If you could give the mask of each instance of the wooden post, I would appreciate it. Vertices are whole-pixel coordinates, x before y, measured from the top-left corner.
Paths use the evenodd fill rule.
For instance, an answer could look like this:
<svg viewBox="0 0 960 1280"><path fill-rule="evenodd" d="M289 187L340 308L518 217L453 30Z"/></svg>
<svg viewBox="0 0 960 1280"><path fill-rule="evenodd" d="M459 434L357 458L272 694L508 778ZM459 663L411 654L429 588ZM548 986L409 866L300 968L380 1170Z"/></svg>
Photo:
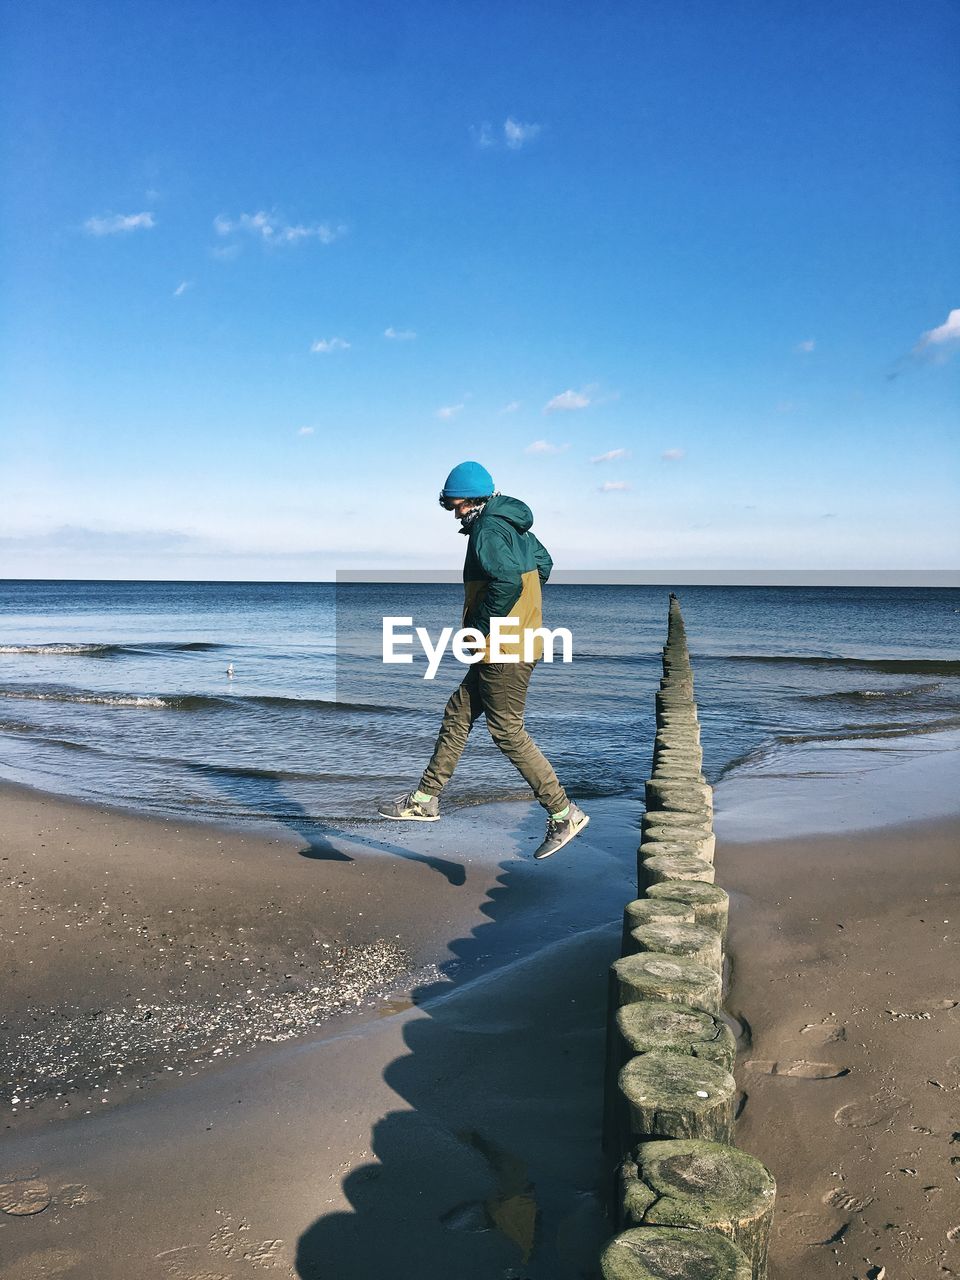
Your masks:
<svg viewBox="0 0 960 1280"><path fill-rule="evenodd" d="M615 987L615 1007L619 1008L630 1003L652 999L685 1005L715 1013L720 1010L721 978L715 970L682 957L645 952L621 958L612 965Z"/></svg>
<svg viewBox="0 0 960 1280"><path fill-rule="evenodd" d="M676 1225L714 1230L732 1239L750 1261L752 1280L765 1280L767 1255L776 1191L774 1179L757 1159L735 1148L714 1142L677 1140L643 1143L623 1166L623 1208L626 1222L638 1225Z"/></svg>
<svg viewBox="0 0 960 1280"><path fill-rule="evenodd" d="M638 866L638 880L640 887L646 890L650 886L664 881L677 880L697 880L713 882L715 877L714 865L702 859L687 855L671 855L660 857L641 859Z"/></svg>
<svg viewBox="0 0 960 1280"><path fill-rule="evenodd" d="M627 1123L631 1138L642 1143L657 1138L693 1139L724 1143L731 1141L737 1088L733 1076L724 1068L707 1060L674 1053L651 1053L635 1056L621 1069L618 1079L620 1091L627 1104Z"/></svg>
<svg viewBox="0 0 960 1280"><path fill-rule="evenodd" d="M653 1052L672 1052L706 1059L732 1072L736 1054L736 1042L730 1027L717 1015L671 1003L652 1000L623 1006L616 1012L616 1022L621 1044L620 1068L633 1056Z"/></svg>
<svg viewBox="0 0 960 1280"><path fill-rule="evenodd" d="M677 881L664 881L650 886L647 892L649 901L669 899L693 906L696 923L712 926L725 938L727 930L729 907L729 896L721 887L709 882L690 880Z"/></svg>
<svg viewBox="0 0 960 1280"><path fill-rule="evenodd" d="M653 952L686 957L720 972L722 964L722 937L716 929L694 923L686 923L675 921L662 921L637 927L630 932L633 952Z"/></svg>
<svg viewBox="0 0 960 1280"><path fill-rule="evenodd" d="M607 1245L601 1257L601 1280L751 1280L750 1263L731 1241L716 1233L692 1229L661 1227L641 1227L628 1229L612 1239Z"/></svg>

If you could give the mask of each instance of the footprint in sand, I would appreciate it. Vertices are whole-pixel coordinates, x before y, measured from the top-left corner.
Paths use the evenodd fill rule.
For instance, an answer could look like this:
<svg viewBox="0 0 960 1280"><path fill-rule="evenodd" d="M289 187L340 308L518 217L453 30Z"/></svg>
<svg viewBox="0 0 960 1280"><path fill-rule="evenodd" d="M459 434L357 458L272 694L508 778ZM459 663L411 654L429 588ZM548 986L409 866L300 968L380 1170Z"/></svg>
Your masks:
<svg viewBox="0 0 960 1280"><path fill-rule="evenodd" d="M30 1216L41 1212L49 1206L52 1199L48 1185L39 1179L32 1178L0 1183L0 1212L13 1216Z"/></svg>
<svg viewBox="0 0 960 1280"><path fill-rule="evenodd" d="M817 1024L806 1024L800 1030L801 1034L808 1035L821 1047L832 1043L845 1042L847 1037L846 1027L836 1023L819 1023Z"/></svg>
<svg viewBox="0 0 960 1280"><path fill-rule="evenodd" d="M858 1197L846 1191L842 1188L836 1187L827 1192L822 1198L822 1203L843 1212L852 1213L860 1212L873 1202L873 1197Z"/></svg>
<svg viewBox="0 0 960 1280"><path fill-rule="evenodd" d="M854 1102L841 1107L835 1112L834 1119L836 1124L842 1127L871 1127L891 1121L901 1109L908 1105L906 1098L877 1096L860 1102Z"/></svg>
<svg viewBox="0 0 960 1280"><path fill-rule="evenodd" d="M254 1266L269 1267L282 1265L278 1256L283 1246L283 1241L279 1239L254 1241L249 1238L250 1227L244 1220L237 1223L228 1215L218 1211L224 1220L210 1238L209 1247L212 1252L223 1254L226 1258L249 1263Z"/></svg>
<svg viewBox="0 0 960 1280"><path fill-rule="evenodd" d="M101 1193L93 1190L85 1184L79 1183L63 1184L56 1193L55 1200L58 1206L66 1208L75 1208L87 1204L98 1202L103 1198Z"/></svg>
<svg viewBox="0 0 960 1280"><path fill-rule="evenodd" d="M776 1076L788 1076L794 1078L822 1080L842 1077L850 1074L850 1068L836 1064L798 1060L787 1062L756 1060L750 1060L743 1065L748 1069Z"/></svg>
<svg viewBox="0 0 960 1280"><path fill-rule="evenodd" d="M223 1272L204 1269L201 1258L197 1258L201 1251L200 1246L183 1246L168 1250L156 1255L156 1259L161 1263L171 1280L230 1280Z"/></svg>
<svg viewBox="0 0 960 1280"><path fill-rule="evenodd" d="M4 1280L36 1280L40 1276L51 1279L65 1275L82 1261L82 1256L78 1253L73 1253L58 1249L45 1249L22 1257L3 1270Z"/></svg>

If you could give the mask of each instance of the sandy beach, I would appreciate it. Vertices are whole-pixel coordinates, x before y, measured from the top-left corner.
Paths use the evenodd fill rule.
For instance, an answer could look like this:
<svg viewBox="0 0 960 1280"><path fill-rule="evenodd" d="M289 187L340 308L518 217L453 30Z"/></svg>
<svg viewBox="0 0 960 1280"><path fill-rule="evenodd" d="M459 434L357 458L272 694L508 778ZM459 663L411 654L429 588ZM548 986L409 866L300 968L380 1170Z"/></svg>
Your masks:
<svg viewBox="0 0 960 1280"><path fill-rule="evenodd" d="M960 965L958 959L960 816L942 816L957 805L958 760L955 741L946 735L927 740L919 756L892 745L850 745L839 762L827 748L819 751L819 769L800 778L732 779L718 814L718 868L732 896L730 945L734 963L726 1007L746 1019L752 1035L739 1056L737 1074L745 1099L738 1125L738 1144L768 1163L778 1181L777 1213L771 1255L773 1273L782 1280L797 1276L857 1278L884 1274L909 1280L960 1274ZM760 828L778 837L762 842L748 838Z"/></svg>
<svg viewBox="0 0 960 1280"><path fill-rule="evenodd" d="M11 787L3 789L3 966L8 977L6 1060L35 1066L5 1105L0 1151L2 1276L240 1280L264 1270L293 1277L441 1276L590 1277L608 1227L601 1214L599 1138L607 964L617 955L620 909L632 893L638 804L593 801L590 831L546 865L528 858L542 822L535 806L518 802L463 810L432 829L370 827L316 843L284 827L244 833L120 814ZM957 820L942 816L958 757L943 749L925 759L926 790L905 785L917 760L892 754L840 786L826 756L799 780L735 774L717 789L718 878L732 893L730 1009L748 1029L737 1069L745 1096L736 1140L771 1166L780 1186L771 1275L784 1280L800 1275L920 1277L960 1273L959 1192L960 1003L955 955ZM892 792L902 797L895 826L884 806ZM55 1080L58 1045L73 1075ZM156 1018L163 1034L133 1036ZM817 815L820 831L805 830L803 814ZM27 1029L36 1054L22 1052Z"/></svg>

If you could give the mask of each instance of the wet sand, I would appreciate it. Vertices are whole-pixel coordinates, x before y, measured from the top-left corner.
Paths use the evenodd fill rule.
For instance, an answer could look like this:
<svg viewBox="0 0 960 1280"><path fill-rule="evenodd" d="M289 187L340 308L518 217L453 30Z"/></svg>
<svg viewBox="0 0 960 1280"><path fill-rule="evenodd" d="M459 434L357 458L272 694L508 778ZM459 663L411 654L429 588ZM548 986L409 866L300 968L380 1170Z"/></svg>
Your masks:
<svg viewBox="0 0 960 1280"><path fill-rule="evenodd" d="M314 969L317 940L365 959L369 985L284 1043L256 1043L165 1069L124 1068L133 1085L87 1090L8 1111L0 1152L0 1201L21 1212L0 1213L0 1276L143 1277L236 1280L264 1268L290 1276L368 1277L388 1268L398 1275L556 1275L559 1256L588 1268L606 1232L596 1196L606 968L617 952L619 911L631 891L638 804L594 802L592 828L566 855L536 864L528 857L543 832L535 804L496 804L452 814L437 826L400 828L406 847L388 842L399 828L379 824L313 849L295 833L274 831L255 836L149 821L11 789L5 792L4 856L24 890L8 897L4 936L16 963L14 1008L26 1003L50 1027L51 998L105 1015L139 1001L156 1009L180 1001L184 984L200 1010L233 1009L223 1031L242 1023L248 955L280 1021L294 952L308 965L302 984L337 983L343 964ZM398 947L410 968L383 999L379 994L380 943ZM215 960L199 971L191 944L213 930L218 942L200 949ZM84 1070L90 1074L98 1041L90 1041Z"/></svg>
<svg viewBox="0 0 960 1280"><path fill-rule="evenodd" d="M600 1214L600 1121L607 966L618 950L621 905L633 894L638 804L595 800L587 833L544 865L528 858L543 824L535 805L504 803L461 812L430 828L371 827L313 845L300 833L271 828L255 836L148 821L6 789L1 853L23 887L4 899L21 931L11 945L4 916L5 967L14 958L13 1006L49 1012L52 999L94 1012L190 994L201 1008L242 1008L254 959L270 1016L280 1021L285 982L324 987L331 1005L304 1011L289 1040L238 1046L228 1021L229 1060L202 1049L188 1067L146 1070L138 1090L76 1094L69 1110L10 1108L0 1149L0 1205L38 1213L0 1213L0 1275L7 1278L251 1280L261 1271L314 1280L365 1280L376 1275L528 1280L589 1278L608 1227ZM955 952L957 822L924 819L923 796L904 788L901 827L874 827L870 799L898 785L897 760L844 789L824 756L822 769L776 806L776 821L754 807L782 784L735 776L717 789L718 879L733 892L731 1009L753 1029L738 1069L746 1095L737 1142L769 1163L780 1185L773 1263L776 1278L865 1275L886 1264L888 1278L960 1274L960 1244L946 1237L960 1221L959 1138L960 993ZM783 835L807 813L824 813L829 781L841 834ZM927 764L932 793L943 796L957 757L942 752ZM379 943L394 947L404 970L385 997ZM359 985L335 997L346 953L361 957ZM214 959L198 975L192 944Z"/></svg>
<svg viewBox="0 0 960 1280"><path fill-rule="evenodd" d="M735 778L719 796L717 863L732 898L730 945L734 965L726 1007L747 1019L753 1038L738 1057L737 1076L746 1098L738 1126L737 1144L761 1158L776 1175L779 1190L770 1265L774 1280L874 1277L885 1267L888 1280L916 1280L960 1274L960 816L924 818L926 811L960 810L958 757L942 738L932 739L921 761L895 747L844 755L843 770L827 748L806 778ZM781 832L779 840L747 841L760 825ZM895 807L903 821L897 826L881 825ZM829 825L845 828L841 835L822 833Z"/></svg>

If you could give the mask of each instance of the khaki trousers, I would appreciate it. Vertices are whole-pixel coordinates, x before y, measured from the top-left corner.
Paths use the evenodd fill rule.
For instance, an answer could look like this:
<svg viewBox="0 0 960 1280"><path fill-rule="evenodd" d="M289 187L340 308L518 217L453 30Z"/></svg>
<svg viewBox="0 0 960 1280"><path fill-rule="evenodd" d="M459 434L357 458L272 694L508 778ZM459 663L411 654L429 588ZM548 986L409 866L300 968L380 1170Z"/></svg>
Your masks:
<svg viewBox="0 0 960 1280"><path fill-rule="evenodd" d="M419 790L433 796L438 795L453 773L465 746L474 721L483 713L493 740L531 787L538 802L550 813L562 811L569 801L553 768L525 730L524 713L528 686L535 663L480 663L471 665L466 676L447 702L433 754L419 784Z"/></svg>

